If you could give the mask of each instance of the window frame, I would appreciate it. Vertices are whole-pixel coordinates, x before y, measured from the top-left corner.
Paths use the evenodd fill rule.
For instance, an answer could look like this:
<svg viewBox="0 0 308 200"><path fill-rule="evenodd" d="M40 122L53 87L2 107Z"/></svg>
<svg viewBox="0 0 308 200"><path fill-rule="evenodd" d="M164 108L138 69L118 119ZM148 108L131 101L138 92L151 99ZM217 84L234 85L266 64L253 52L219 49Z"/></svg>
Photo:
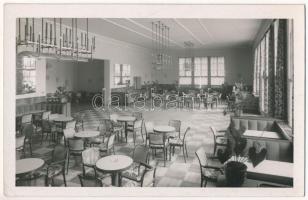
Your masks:
<svg viewBox="0 0 308 200"><path fill-rule="evenodd" d="M130 80L131 76L131 65L129 64L115 64L114 70L114 74L113 79L115 87L116 86L120 86L118 87L124 86L126 85L126 81L124 80ZM124 66L129 68L125 71L127 72L128 72L128 73L124 75ZM120 70L119 73L116 72L117 68L117 66L121 67L118 69ZM119 79L119 82L115 81L118 79ZM118 74L120 75L117 75Z"/></svg>

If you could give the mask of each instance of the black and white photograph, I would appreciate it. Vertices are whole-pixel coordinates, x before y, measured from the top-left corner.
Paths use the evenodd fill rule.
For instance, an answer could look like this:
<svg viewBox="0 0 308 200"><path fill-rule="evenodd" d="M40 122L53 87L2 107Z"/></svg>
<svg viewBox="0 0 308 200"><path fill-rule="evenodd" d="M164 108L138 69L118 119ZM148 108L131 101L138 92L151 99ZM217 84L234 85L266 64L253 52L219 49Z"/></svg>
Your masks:
<svg viewBox="0 0 308 200"><path fill-rule="evenodd" d="M48 197L52 196L97 197L150 196L154 197L185 196L304 196L305 128L305 5L296 4L247 5L167 4L53 4L4 4L3 128L3 165L4 195L8 197L33 196Z"/></svg>

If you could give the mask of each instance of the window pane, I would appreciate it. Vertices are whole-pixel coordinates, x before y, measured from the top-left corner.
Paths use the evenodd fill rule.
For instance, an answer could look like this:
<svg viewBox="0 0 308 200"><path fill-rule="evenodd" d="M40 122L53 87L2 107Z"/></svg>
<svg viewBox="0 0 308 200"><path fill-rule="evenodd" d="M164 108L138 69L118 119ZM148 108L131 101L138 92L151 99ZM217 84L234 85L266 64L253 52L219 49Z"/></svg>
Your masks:
<svg viewBox="0 0 308 200"><path fill-rule="evenodd" d="M190 85L192 81L191 77L180 77L179 80L179 84L182 85Z"/></svg>
<svg viewBox="0 0 308 200"><path fill-rule="evenodd" d="M211 57L211 76L217 76L218 75L217 72L218 71L217 68L218 68L217 57Z"/></svg>
<svg viewBox="0 0 308 200"><path fill-rule="evenodd" d="M120 77L114 77L115 85L119 85L120 83Z"/></svg>
<svg viewBox="0 0 308 200"><path fill-rule="evenodd" d="M224 77L211 77L211 85L222 85L224 82Z"/></svg>
<svg viewBox="0 0 308 200"><path fill-rule="evenodd" d="M208 78L206 77L195 77L195 85L198 85L196 86L201 85L208 85Z"/></svg>
<svg viewBox="0 0 308 200"><path fill-rule="evenodd" d="M117 76L120 76L121 75L120 64L115 64L115 74L113 75Z"/></svg>
<svg viewBox="0 0 308 200"><path fill-rule="evenodd" d="M184 67L184 63L182 66L180 63L179 68L179 76L184 76L185 74Z"/></svg>

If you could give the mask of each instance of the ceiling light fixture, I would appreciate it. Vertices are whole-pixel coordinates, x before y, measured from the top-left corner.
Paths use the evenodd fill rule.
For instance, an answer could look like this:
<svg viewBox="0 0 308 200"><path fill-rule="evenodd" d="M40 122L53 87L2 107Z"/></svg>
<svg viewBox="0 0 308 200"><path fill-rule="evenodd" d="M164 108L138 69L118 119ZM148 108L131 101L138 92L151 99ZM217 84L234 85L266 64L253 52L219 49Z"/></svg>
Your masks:
<svg viewBox="0 0 308 200"><path fill-rule="evenodd" d="M168 54L168 50L170 46L170 38L169 36L170 32L170 28L164 24L160 21L156 21L158 22L152 22L152 45L154 52L152 55L152 62L154 69L158 70L162 70L164 66L169 65L172 63L172 57Z"/></svg>

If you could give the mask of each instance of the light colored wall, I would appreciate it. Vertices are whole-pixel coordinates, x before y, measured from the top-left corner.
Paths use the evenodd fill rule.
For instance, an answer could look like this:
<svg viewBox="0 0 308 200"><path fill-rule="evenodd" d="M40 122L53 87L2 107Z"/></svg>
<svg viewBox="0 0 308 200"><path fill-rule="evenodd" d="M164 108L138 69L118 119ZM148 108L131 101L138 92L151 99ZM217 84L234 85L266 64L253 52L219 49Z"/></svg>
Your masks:
<svg viewBox="0 0 308 200"><path fill-rule="evenodd" d="M57 89L57 87L61 86L65 86L67 91L73 91L76 89L77 79L76 81L77 73L77 68L76 63L75 63L71 61L67 61L52 59L47 59L46 68L46 93L54 93Z"/></svg>
<svg viewBox="0 0 308 200"><path fill-rule="evenodd" d="M241 77L245 84L252 85L253 81L253 62L252 49L249 47L241 47L236 48L212 49L195 50L193 53L193 57L212 56L225 56L225 82L229 84L233 84ZM175 83L178 78L179 71L178 62L179 57L186 57L184 49L183 51L176 51L172 52L173 60L172 65L167 67L166 69L161 72L156 72L156 75L154 79L159 81L165 84Z"/></svg>

